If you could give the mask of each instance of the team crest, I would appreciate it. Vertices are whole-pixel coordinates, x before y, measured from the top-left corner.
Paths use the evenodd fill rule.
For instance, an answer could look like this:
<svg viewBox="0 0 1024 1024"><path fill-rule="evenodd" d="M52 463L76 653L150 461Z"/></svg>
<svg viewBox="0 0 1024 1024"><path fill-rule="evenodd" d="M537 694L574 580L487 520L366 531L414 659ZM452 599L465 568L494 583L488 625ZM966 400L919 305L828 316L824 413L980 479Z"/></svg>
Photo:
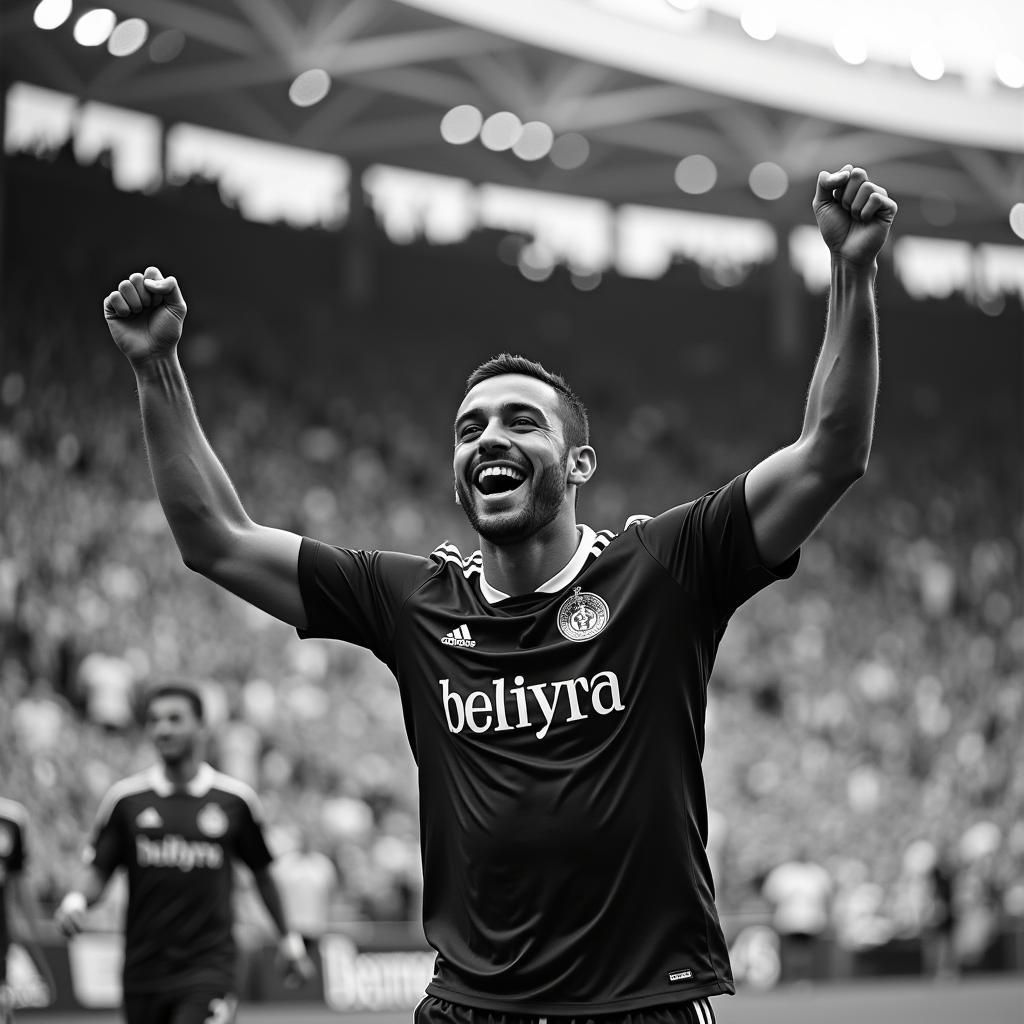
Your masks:
<svg viewBox="0 0 1024 1024"><path fill-rule="evenodd" d="M601 597L593 593L581 592L581 588L577 586L570 597L563 602L558 611L557 620L558 629L565 638L574 642L581 642L591 639L602 631L608 623L610 616L608 605Z"/></svg>
<svg viewBox="0 0 1024 1024"><path fill-rule="evenodd" d="M211 838L216 838L221 836L227 831L229 822L224 810L216 803L208 803L197 814L197 824L200 831L205 835Z"/></svg>
<svg viewBox="0 0 1024 1024"><path fill-rule="evenodd" d="M7 857L12 853L14 846L14 835L12 830L5 826L0 825L0 857Z"/></svg>

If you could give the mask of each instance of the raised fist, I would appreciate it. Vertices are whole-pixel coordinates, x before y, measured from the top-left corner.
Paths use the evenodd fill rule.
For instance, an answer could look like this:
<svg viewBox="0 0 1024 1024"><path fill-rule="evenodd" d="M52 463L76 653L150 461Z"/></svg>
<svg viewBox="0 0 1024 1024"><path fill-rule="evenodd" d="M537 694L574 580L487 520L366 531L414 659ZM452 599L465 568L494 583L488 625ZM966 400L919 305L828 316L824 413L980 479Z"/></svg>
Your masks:
<svg viewBox="0 0 1024 1024"><path fill-rule="evenodd" d="M868 180L867 172L862 168L848 164L837 172L820 171L812 207L823 239L833 254L853 264L865 265L873 262L884 244L897 211L897 205L882 187Z"/></svg>
<svg viewBox="0 0 1024 1024"><path fill-rule="evenodd" d="M163 276L159 269L151 266L143 273L133 273L119 284L117 289L109 294L104 301L104 314L112 337L125 356L135 365L173 351L180 338L187 307L175 278Z"/></svg>

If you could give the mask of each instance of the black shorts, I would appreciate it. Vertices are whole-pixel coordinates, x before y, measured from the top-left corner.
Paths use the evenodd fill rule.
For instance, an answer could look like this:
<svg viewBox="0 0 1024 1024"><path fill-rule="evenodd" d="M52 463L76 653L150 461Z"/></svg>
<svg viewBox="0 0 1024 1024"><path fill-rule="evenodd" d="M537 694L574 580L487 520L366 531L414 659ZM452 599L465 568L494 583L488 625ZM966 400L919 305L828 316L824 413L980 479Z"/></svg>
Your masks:
<svg viewBox="0 0 1024 1024"><path fill-rule="evenodd" d="M522 1014L502 1011L473 1008L428 995L419 1004L414 1013L414 1024L716 1024L716 1018L709 1000L705 998L638 1009L618 1013L555 1015Z"/></svg>
<svg viewBox="0 0 1024 1024"><path fill-rule="evenodd" d="M238 1001L234 993L196 989L169 993L149 994L125 994L123 1007L126 1024L234 1024Z"/></svg>

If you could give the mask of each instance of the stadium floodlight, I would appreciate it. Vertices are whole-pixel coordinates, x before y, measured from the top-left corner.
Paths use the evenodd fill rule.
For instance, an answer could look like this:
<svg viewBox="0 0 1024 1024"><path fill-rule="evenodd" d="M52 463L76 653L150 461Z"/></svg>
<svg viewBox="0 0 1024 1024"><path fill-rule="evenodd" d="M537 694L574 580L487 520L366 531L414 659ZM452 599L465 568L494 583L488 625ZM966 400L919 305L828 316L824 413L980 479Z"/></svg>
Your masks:
<svg viewBox="0 0 1024 1024"><path fill-rule="evenodd" d="M79 17L74 26L73 34L76 41L84 47L98 47L107 41L116 26L116 16L113 11L107 8L96 8L86 12Z"/></svg>
<svg viewBox="0 0 1024 1024"><path fill-rule="evenodd" d="M331 81L329 74L325 70L318 68L313 68L300 73L292 82L289 88L289 98L293 104L299 107L310 107L324 99L330 89Z"/></svg>
<svg viewBox="0 0 1024 1024"><path fill-rule="evenodd" d="M585 137L577 133L571 132L557 138L553 143L550 155L551 161L562 170L573 170L583 165L589 157L590 147Z"/></svg>
<svg viewBox="0 0 1024 1024"><path fill-rule="evenodd" d="M1008 220L1012 231L1020 238L1024 240L1024 202L1017 202L1010 208Z"/></svg>
<svg viewBox="0 0 1024 1024"><path fill-rule="evenodd" d="M540 121L530 121L523 125L521 135L512 148L515 155L526 161L535 161L541 159L550 152L554 141L554 134L549 125Z"/></svg>
<svg viewBox="0 0 1024 1024"><path fill-rule="evenodd" d="M751 190L759 198L772 201L779 199L788 191L788 176L783 168L775 162L765 161L756 165L751 171L748 179Z"/></svg>
<svg viewBox="0 0 1024 1024"><path fill-rule="evenodd" d="M483 122L483 115L476 107L470 104L462 104L450 109L441 120L440 131L443 139L447 142L454 145L462 145L470 143L479 136Z"/></svg>
<svg viewBox="0 0 1024 1024"><path fill-rule="evenodd" d="M57 28L69 18L72 10L72 0L40 0L35 9L33 15L34 24L39 28L45 30L52 30Z"/></svg>
<svg viewBox="0 0 1024 1024"><path fill-rule="evenodd" d="M683 191L692 195L698 195L703 194L711 190L717 181L717 167L711 159L701 154L692 154L680 160L675 170L674 179L677 186Z"/></svg>
<svg viewBox="0 0 1024 1024"><path fill-rule="evenodd" d="M520 138L523 128L521 121L515 114L507 111L501 111L492 115L485 120L481 129L480 136L481 141L486 148L496 152L506 151L512 148Z"/></svg>
<svg viewBox="0 0 1024 1024"><path fill-rule="evenodd" d="M1024 88L1024 60L1015 54L1003 51L997 55L995 61L995 72L997 77L1002 84L1010 88Z"/></svg>
<svg viewBox="0 0 1024 1024"><path fill-rule="evenodd" d="M742 11L740 20L741 26L748 36L759 41L767 41L773 38L777 31L777 21L775 13L770 4L766 5L759 2L748 3Z"/></svg>
<svg viewBox="0 0 1024 1024"><path fill-rule="evenodd" d="M929 81L937 81L942 78L945 72L945 66L942 56L936 48L929 43L919 42L912 49L910 59L912 68L921 77Z"/></svg>
<svg viewBox="0 0 1024 1024"><path fill-rule="evenodd" d="M149 32L148 24L140 18L129 18L117 25L111 34L107 42L108 52L112 55L118 57L128 56L138 51L146 42Z"/></svg>

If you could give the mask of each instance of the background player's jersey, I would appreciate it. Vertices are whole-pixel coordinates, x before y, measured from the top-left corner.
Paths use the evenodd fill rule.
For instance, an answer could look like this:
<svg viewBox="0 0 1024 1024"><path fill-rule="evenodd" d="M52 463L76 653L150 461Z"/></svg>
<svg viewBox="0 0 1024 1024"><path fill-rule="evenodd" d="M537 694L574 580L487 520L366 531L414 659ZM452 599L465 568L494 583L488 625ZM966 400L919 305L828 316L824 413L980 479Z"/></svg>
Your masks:
<svg viewBox="0 0 1024 1024"><path fill-rule="evenodd" d="M796 556L772 573L759 563L739 477L725 488L614 535L583 528L580 547L569 565L533 594L506 598L483 579L479 552L466 559L446 543L428 559L392 553L347 551L304 539L298 569L310 626L299 634L333 637L367 646L389 665L398 680L408 735L419 769L425 931L439 955L428 993L462 1004L538 1014L615 1012L734 990L706 854L707 811L701 767L707 682L725 623L738 605L772 580L793 573Z"/></svg>
<svg viewBox="0 0 1024 1024"><path fill-rule="evenodd" d="M4 960L9 943L10 937L8 913L8 877L24 870L27 857L25 835L27 820L27 811L20 803L4 798L0 798L0 961ZM2 978L4 964L0 962L0 978Z"/></svg>
<svg viewBox="0 0 1024 1024"><path fill-rule="evenodd" d="M243 861L253 872L265 868L272 859L265 843L258 800L250 787L203 764L185 789L174 789L160 765L115 784L102 801L91 846L85 856L105 875L122 865L128 871L129 895L126 913L124 991L139 993L208 986L230 991L235 985L235 946L232 934L233 858Z"/></svg>

